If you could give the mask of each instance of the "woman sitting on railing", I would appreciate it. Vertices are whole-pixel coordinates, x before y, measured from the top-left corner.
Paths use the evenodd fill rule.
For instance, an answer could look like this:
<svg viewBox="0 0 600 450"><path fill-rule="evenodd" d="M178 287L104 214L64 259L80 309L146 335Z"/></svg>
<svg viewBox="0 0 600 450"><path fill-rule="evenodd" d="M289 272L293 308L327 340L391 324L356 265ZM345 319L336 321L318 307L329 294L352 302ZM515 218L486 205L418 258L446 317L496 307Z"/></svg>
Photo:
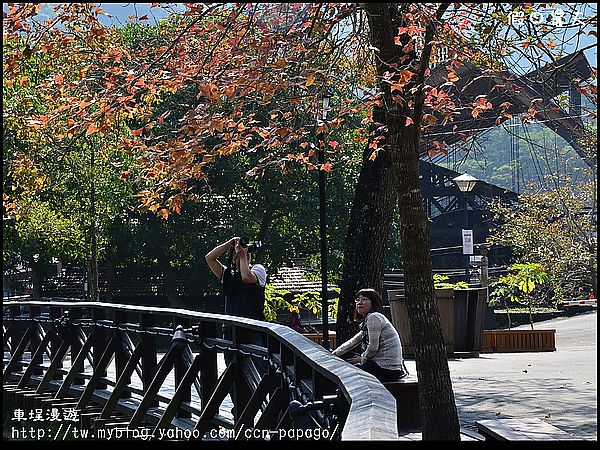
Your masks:
<svg viewBox="0 0 600 450"><path fill-rule="evenodd" d="M383 306L380 294L372 289L362 289L357 294L355 302L356 306L353 319L361 324L361 329L356 335L333 351L334 355L340 357L370 373L382 382L388 382L400 379L408 375L403 359L401 342L397 331L383 313ZM350 354L348 352L360 344L362 348L362 354Z"/></svg>

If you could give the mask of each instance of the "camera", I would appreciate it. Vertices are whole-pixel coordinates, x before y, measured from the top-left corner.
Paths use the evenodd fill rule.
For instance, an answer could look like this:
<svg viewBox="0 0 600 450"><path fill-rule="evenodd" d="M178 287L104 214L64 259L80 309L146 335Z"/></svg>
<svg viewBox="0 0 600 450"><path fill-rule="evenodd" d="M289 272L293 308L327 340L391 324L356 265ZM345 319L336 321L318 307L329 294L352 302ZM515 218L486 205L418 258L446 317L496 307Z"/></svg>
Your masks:
<svg viewBox="0 0 600 450"><path fill-rule="evenodd" d="M261 241L255 241L250 244L251 241L249 237L245 236L241 236L239 240L239 245L244 248L247 248L248 253L253 253L259 250L262 246L262 245Z"/></svg>

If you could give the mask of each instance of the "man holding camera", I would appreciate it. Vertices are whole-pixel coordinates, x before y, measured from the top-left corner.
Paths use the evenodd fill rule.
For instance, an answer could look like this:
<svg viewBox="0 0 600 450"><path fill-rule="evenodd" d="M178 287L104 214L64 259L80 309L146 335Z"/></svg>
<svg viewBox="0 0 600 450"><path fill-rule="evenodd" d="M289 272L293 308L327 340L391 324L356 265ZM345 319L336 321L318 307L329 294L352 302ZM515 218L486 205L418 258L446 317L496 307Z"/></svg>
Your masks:
<svg viewBox="0 0 600 450"><path fill-rule="evenodd" d="M235 237L217 246L208 253L205 258L211 270L222 283L225 296L225 314L260 320L264 320L265 285L267 276L265 268L260 264L250 266L250 252L255 246L248 247L248 238ZM218 259L227 249L231 249L227 266L223 265Z"/></svg>
<svg viewBox="0 0 600 450"><path fill-rule="evenodd" d="M261 264L250 265L251 253L259 247L260 243L249 245L249 239L245 237L235 237L215 247L205 257L210 269L221 282L225 296L225 314L230 315L260 320L264 320L265 289L267 276L265 268ZM244 342L262 346L266 345L265 337L262 333L246 330ZM230 393L233 405L232 413L236 421L242 413L239 399L240 394L235 387ZM268 372L268 364L262 360L256 358L254 362L259 373L264 374ZM224 324L222 329L223 339L232 340L232 327ZM235 360L235 352L224 351L225 362L228 366ZM227 265L223 265L218 259L228 248L230 251Z"/></svg>

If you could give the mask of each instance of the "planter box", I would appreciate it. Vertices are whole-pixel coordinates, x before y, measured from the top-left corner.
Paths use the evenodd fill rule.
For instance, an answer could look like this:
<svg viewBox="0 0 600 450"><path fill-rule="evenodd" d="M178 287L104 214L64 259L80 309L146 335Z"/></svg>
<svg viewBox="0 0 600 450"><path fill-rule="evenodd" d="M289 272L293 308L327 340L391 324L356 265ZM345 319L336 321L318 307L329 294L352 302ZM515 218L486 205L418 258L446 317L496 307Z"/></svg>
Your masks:
<svg viewBox="0 0 600 450"><path fill-rule="evenodd" d="M532 352L555 351L555 329L548 330L484 330L483 335L483 345L482 352L490 353L497 352Z"/></svg>
<svg viewBox="0 0 600 450"><path fill-rule="evenodd" d="M466 354L477 356L482 347L483 323L487 292L486 288L473 288L469 289L435 289L434 293L441 321L443 336L447 354ZM388 290L388 297L392 322L399 334L404 355L414 355L414 345L404 296L402 291L395 290Z"/></svg>
<svg viewBox="0 0 600 450"><path fill-rule="evenodd" d="M318 343L316 344L322 345L323 339L323 334L321 333L302 333L302 335L308 338L312 341ZM329 331L329 345L331 350L337 349L336 335L335 331Z"/></svg>

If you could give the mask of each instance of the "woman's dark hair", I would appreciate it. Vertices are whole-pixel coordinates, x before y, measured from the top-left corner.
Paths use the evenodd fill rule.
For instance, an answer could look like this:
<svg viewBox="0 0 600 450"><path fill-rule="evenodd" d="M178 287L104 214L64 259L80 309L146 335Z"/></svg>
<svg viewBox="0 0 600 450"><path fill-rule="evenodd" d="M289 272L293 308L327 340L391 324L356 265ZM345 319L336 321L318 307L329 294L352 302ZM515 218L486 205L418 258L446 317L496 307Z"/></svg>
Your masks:
<svg viewBox="0 0 600 450"><path fill-rule="evenodd" d="M369 298L371 303L372 311L383 313L384 312L382 299L379 293L373 289L369 288L365 288L358 291L355 297L355 299L361 296ZM362 322L365 318L354 309L353 318L355 322Z"/></svg>

